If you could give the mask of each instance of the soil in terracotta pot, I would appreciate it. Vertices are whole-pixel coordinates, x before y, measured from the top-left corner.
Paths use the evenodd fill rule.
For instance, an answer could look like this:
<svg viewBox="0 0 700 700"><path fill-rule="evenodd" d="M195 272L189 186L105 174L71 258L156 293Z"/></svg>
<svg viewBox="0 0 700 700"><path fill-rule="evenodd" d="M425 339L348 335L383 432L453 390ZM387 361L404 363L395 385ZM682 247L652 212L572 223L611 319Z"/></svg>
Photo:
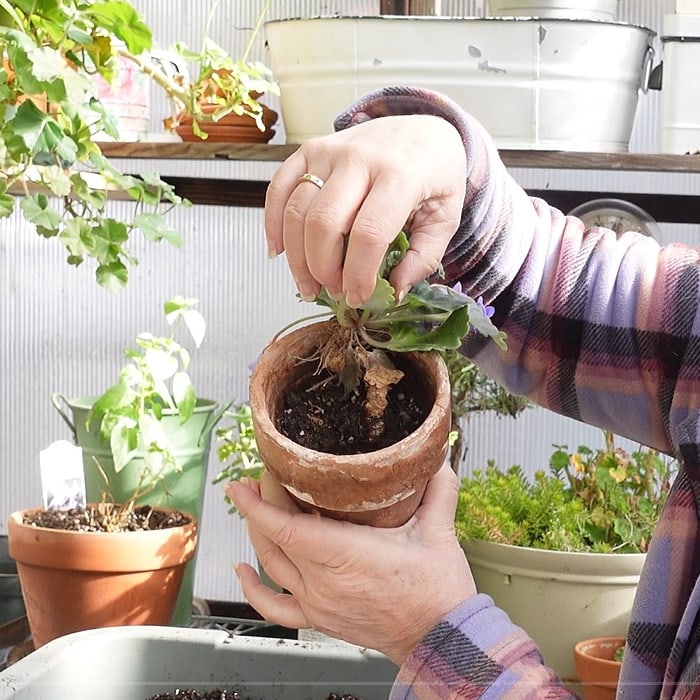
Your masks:
<svg viewBox="0 0 700 700"><path fill-rule="evenodd" d="M317 451L334 454L360 454L378 450L398 442L414 432L427 417L429 409L421 403L419 393L413 390L407 376L388 391L388 404L384 413L384 426L381 435L372 439L369 434L364 406L366 395L363 385L347 394L335 375L328 372L309 377L287 392L282 408L277 417L277 429L288 438L303 446Z"/></svg>
<svg viewBox="0 0 700 700"><path fill-rule="evenodd" d="M82 532L103 532L157 530L181 526L190 522L190 518L184 514L174 511L155 510L148 506L140 506L115 508L108 505L92 505L85 508L76 508L65 510L39 510L26 513L23 520L25 524L46 528Z"/></svg>

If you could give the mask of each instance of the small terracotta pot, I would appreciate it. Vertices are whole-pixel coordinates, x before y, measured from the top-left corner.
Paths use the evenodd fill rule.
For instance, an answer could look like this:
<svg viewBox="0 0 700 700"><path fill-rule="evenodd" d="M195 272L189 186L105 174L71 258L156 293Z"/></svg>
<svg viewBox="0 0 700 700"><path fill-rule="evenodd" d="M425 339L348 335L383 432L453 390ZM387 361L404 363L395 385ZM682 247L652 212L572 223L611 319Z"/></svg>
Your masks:
<svg viewBox="0 0 700 700"><path fill-rule="evenodd" d="M194 518L187 525L159 530L105 533L69 531L32 526L23 523L24 515L34 509L12 513L8 522L9 555L15 559L33 641L36 648L57 637L82 630L123 625L168 625L171 621L186 564L194 555L198 528Z"/></svg>
<svg viewBox="0 0 700 700"><path fill-rule="evenodd" d="M407 370L419 374L416 383L424 393L426 404L432 407L423 423L411 434L399 442L368 454L338 455L316 451L302 446L280 433L276 426L276 415L281 406L284 392L305 374L315 371L316 363L301 362L300 358L309 357L325 342L331 330L327 321L300 328L276 340L264 350L252 374L250 384L250 402L257 446L268 471L292 496L303 510L357 523L386 527L395 527L403 524L413 515L421 500L428 481L445 461L451 420L450 385L446 367L440 355L432 352L402 353Z"/></svg>
<svg viewBox="0 0 700 700"><path fill-rule="evenodd" d="M254 119L247 115L229 114L216 121L199 121L199 127L208 137L208 142L249 143L267 143L276 134L272 127L278 119L278 113L262 104L263 112L262 120L266 131L260 131ZM174 131L186 142L202 142L201 138L192 131L192 124L193 120L191 115L182 113L177 117L178 125ZM218 106L204 104L201 109L205 113L211 113Z"/></svg>
<svg viewBox="0 0 700 700"><path fill-rule="evenodd" d="M601 637L581 641L575 645L574 652L576 674L582 686L585 700L614 700L620 676L621 662L615 661L614 656L617 650L625 644L625 637Z"/></svg>

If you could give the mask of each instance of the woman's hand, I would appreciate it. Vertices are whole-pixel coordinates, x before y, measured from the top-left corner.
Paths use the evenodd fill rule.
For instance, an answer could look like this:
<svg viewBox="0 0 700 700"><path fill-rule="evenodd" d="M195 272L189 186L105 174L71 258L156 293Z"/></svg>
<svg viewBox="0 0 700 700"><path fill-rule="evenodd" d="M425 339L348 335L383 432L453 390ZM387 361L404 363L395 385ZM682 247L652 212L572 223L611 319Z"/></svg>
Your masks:
<svg viewBox="0 0 700 700"><path fill-rule="evenodd" d="M415 283L436 271L445 250L460 221L466 186L466 153L457 129L441 118L424 114L374 119L325 137L309 140L284 162L270 182L265 205L265 222L268 247L271 257L285 251L291 271L302 298L311 302L323 285L332 296L343 294L350 305L359 306L371 296L379 267L388 246L402 228L409 227L411 235L411 249L393 273L391 281L400 296ZM306 172L321 179L317 182L300 179Z"/></svg>
<svg viewBox="0 0 700 700"><path fill-rule="evenodd" d="M458 490L458 478L446 464L430 481L422 503L415 515L403 526L394 529L374 528L301 513L285 491L266 473L259 482L232 482L226 491L246 521L250 537L262 566L270 577L290 593L278 593L262 584L255 569L246 563L235 567L245 596L253 607L267 619L291 628L311 628L348 642L377 649L400 665L423 637L453 608L477 592L465 557L454 534L453 521Z"/></svg>

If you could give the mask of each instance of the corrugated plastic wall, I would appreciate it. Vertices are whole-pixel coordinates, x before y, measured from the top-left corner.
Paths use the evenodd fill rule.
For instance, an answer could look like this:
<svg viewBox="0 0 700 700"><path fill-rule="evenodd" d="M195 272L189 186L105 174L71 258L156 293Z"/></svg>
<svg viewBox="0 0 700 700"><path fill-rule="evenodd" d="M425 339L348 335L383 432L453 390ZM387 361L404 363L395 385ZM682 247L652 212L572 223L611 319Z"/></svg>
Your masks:
<svg viewBox="0 0 700 700"><path fill-rule="evenodd" d="M223 400L246 400L248 363L276 330L300 314L284 260L266 260L261 210L199 206L175 213L172 222L185 233L184 250L172 250L165 245L134 244L134 253L140 261L126 290L114 297L96 286L89 263L76 270L66 266L63 251L56 242L43 240L24 226L19 216L0 221L0 367L2 372L0 414L0 532L4 532L6 516L13 510L38 503L41 497L37 453L57 438L68 438L68 431L48 400L54 390L69 395L89 394L111 382L121 362L121 349L140 331L163 329L159 305L174 293L198 297L208 321L208 335L192 366L200 394ZM474 418L467 427L469 450L465 471L494 458L501 464L519 462L529 471L542 466L554 443L598 442L597 432L534 409L518 420ZM254 560L238 517L228 515L219 489L210 485L206 494L196 585L198 596L237 601L242 598L230 565L241 559ZM195 47L199 45L210 2L181 0L139 0L135 3L155 29L163 48L180 39ZM213 38L235 54L242 50L261 5L261 0L235 1L221 2L211 26ZM266 164L157 162L120 163L133 170L158 168L163 174L209 174L224 177L266 177L275 166ZM379 0L284 2L273 2L270 17L310 15L325 13L366 14L377 12ZM662 14L670 8L670 0L620 0L620 17L659 30ZM592 190L605 175L521 171L515 176L530 186L578 186L588 178ZM634 149L652 152L656 147L656 96L647 96L634 136ZM484 3L443 0L442 14L481 16ZM665 228L665 235L697 237L697 226L681 230ZM265 60L262 39L256 47L257 56ZM217 460L211 457L210 477L218 470ZM621 184L625 176L614 175L615 184ZM114 203L119 210L129 205Z"/></svg>

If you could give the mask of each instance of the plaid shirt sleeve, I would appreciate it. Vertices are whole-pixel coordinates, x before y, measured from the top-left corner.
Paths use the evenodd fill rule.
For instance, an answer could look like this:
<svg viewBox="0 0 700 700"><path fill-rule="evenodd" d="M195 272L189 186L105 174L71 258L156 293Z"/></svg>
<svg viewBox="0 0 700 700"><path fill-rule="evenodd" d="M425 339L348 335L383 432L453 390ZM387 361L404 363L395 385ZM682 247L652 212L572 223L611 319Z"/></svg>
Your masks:
<svg viewBox="0 0 700 700"><path fill-rule="evenodd" d="M700 308L700 249L681 245L664 245L633 231L620 236L607 229L584 229L583 223L529 196L512 180L485 130L446 96L423 89L395 87L366 95L337 119L336 128L344 128L365 120L396 114L434 114L451 122L460 132L467 154L467 189L462 218L442 261L448 283L460 280L464 291L496 307L494 322L506 332L508 348L503 352L473 333L464 340L463 349L486 372L510 390L556 412L674 455L682 465L650 547L632 614L618 700L636 700L700 698ZM434 700L453 698L549 698L568 697L542 663L532 641L481 595L456 609L432 631L401 669L392 698Z"/></svg>

